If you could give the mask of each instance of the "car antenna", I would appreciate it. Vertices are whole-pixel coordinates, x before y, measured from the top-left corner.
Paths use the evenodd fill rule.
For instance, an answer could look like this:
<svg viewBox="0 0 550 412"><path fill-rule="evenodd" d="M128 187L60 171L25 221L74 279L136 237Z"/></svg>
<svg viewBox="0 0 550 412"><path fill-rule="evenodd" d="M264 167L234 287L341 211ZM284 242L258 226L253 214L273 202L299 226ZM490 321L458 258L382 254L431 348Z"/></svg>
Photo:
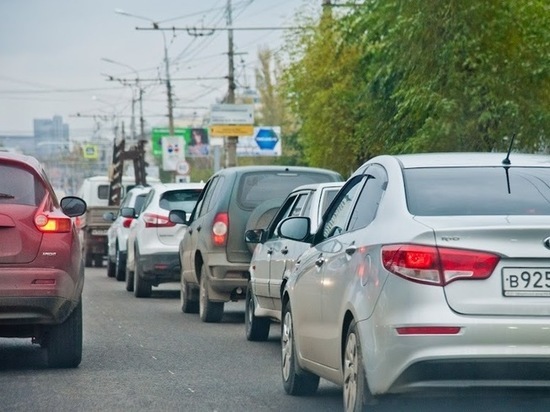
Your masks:
<svg viewBox="0 0 550 412"><path fill-rule="evenodd" d="M516 133L515 135L515 132L512 136L508 150L507 155L505 159L503 159L502 164L505 165L509 165L511 164L510 159L509 159Z"/></svg>

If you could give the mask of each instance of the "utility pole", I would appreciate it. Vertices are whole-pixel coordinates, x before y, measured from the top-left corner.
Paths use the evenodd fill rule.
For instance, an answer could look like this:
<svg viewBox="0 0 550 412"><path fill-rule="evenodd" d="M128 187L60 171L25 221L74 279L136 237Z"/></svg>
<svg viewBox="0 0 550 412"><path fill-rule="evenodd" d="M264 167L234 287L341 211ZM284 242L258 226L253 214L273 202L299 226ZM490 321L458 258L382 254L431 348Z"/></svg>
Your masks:
<svg viewBox="0 0 550 412"><path fill-rule="evenodd" d="M170 136L174 136L174 129L173 106L173 102L172 89L170 77L169 61L167 48L166 39L164 32L162 32L164 47L165 72L166 78L166 83L168 103L168 112L169 128Z"/></svg>
<svg viewBox="0 0 550 412"><path fill-rule="evenodd" d="M226 22L228 28L228 80L229 82L226 102L229 104L235 104L235 90L236 88L234 74L234 48L232 22L232 9L231 0L227 0L227 18ZM228 136L226 142L226 167L232 167L237 165L236 158L238 136Z"/></svg>

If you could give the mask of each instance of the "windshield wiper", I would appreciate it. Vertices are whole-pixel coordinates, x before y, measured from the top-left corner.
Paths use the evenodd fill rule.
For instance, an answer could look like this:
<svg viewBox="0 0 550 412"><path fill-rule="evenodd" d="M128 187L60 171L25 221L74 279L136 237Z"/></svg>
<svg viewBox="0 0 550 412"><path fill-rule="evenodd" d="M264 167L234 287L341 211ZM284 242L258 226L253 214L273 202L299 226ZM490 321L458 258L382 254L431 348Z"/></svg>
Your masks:
<svg viewBox="0 0 550 412"><path fill-rule="evenodd" d="M506 176L508 193L511 194L510 182L509 173L509 169L511 164L510 157L511 150L513 146L513 144L515 137L515 132L512 136L508 150L507 155L502 161L502 164L506 166L504 166Z"/></svg>

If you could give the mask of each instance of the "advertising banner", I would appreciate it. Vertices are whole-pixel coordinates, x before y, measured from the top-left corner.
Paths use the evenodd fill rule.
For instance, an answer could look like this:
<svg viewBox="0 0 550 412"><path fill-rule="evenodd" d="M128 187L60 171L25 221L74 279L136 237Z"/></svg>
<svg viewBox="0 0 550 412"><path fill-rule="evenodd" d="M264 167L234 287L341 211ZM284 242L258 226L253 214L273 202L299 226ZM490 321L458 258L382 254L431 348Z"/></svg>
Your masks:
<svg viewBox="0 0 550 412"><path fill-rule="evenodd" d="M179 136L166 136L162 138L162 165L164 171L176 171L179 163L185 160L184 152L185 150L185 142L183 137Z"/></svg>

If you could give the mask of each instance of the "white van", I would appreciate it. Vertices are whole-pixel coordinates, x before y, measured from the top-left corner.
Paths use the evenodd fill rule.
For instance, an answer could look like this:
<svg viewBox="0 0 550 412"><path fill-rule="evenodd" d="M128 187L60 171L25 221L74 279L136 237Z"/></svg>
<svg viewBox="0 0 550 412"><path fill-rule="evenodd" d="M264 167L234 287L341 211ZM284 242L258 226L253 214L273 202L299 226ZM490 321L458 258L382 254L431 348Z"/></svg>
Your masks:
<svg viewBox="0 0 550 412"><path fill-rule="evenodd" d="M108 176L101 175L87 178L84 180L78 192L77 196L85 200L88 206L108 206L110 183ZM123 176L122 181L122 189L120 197L122 199L129 190L136 186L134 176ZM147 177L148 183L157 183L161 181L158 178Z"/></svg>

